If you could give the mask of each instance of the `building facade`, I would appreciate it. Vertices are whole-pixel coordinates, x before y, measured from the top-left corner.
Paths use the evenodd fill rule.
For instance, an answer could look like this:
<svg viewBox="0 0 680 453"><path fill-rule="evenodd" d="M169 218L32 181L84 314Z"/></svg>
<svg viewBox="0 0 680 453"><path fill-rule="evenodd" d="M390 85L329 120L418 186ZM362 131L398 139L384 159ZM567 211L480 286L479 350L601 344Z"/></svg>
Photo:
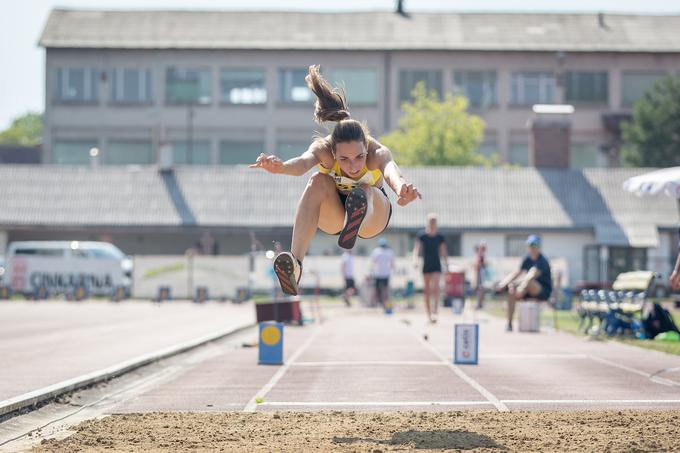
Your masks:
<svg viewBox="0 0 680 453"><path fill-rule="evenodd" d="M315 133L327 129L312 122L312 94L303 83L309 64L319 64L326 78L345 89L353 118L366 120L375 137L391 131L398 125L402 102L408 101L414 85L421 80L439 93L463 94L470 100L470 112L481 116L487 124L480 152L488 156L498 154L502 162L526 166L530 162L527 126L533 104L572 104L569 168L618 166L621 121L630 117L633 104L663 75L680 75L680 16L642 16L579 14L446 14L346 13L220 12L124 12L53 10L40 41L46 49L46 108L44 142L45 163L87 165L91 148L98 148L97 161L103 165L151 164L171 160L174 164L225 165L250 163L260 152L275 153L286 159L304 151Z"/></svg>

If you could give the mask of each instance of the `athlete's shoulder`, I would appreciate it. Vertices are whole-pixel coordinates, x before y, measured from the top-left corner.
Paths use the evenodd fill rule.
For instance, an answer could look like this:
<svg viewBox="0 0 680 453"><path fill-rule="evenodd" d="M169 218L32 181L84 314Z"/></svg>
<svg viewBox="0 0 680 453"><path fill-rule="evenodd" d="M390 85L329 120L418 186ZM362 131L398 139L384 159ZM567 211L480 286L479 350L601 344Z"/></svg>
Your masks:
<svg viewBox="0 0 680 453"><path fill-rule="evenodd" d="M391 154L390 150L379 142L374 137L369 137L367 152L367 166L369 170L372 170L384 168L385 164L391 160Z"/></svg>
<svg viewBox="0 0 680 453"><path fill-rule="evenodd" d="M328 137L317 137L311 144L309 149L319 160L320 164L324 167L328 169L333 169L334 161L330 144Z"/></svg>

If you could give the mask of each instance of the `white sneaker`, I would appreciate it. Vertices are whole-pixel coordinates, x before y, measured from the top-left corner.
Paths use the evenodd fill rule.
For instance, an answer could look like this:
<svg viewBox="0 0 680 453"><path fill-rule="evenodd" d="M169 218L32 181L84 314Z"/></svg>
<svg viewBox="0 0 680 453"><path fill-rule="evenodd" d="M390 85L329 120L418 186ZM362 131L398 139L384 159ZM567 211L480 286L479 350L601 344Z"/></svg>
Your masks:
<svg viewBox="0 0 680 453"><path fill-rule="evenodd" d="M279 281L282 290L285 294L292 295L298 295L298 285L301 275L301 267L297 259L289 252L282 252L274 259L274 269Z"/></svg>

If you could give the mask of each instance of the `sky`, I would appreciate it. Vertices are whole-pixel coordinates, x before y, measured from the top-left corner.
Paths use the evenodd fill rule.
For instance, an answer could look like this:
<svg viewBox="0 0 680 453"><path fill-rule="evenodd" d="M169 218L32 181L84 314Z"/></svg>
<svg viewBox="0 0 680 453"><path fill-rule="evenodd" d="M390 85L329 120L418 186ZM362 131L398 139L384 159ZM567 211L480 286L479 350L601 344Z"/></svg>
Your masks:
<svg viewBox="0 0 680 453"><path fill-rule="evenodd" d="M201 9L336 11L392 10L396 2L392 0L341 0L335 1L271 0L91 0L16 0L5 2L0 20L0 101L0 131L9 126L14 118L29 111L43 112L44 108L44 50L36 45L51 9L58 7L88 9ZM622 12L645 14L680 14L680 0L544 0L540 1L514 0L404 0L405 10L410 11L471 11L504 12Z"/></svg>

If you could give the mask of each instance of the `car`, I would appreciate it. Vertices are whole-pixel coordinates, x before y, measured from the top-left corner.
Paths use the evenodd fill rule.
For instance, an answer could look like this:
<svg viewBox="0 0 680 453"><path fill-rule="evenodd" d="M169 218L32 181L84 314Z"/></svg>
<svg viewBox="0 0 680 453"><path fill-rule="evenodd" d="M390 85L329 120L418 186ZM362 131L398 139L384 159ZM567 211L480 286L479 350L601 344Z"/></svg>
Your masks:
<svg viewBox="0 0 680 453"><path fill-rule="evenodd" d="M131 257L126 255L114 245L106 242L84 241L17 241L9 244L5 258L6 264L5 281L11 284L12 290L16 293L30 294L42 287L50 294L68 294L74 291L76 287L84 287L92 295L111 295L116 287L123 286L129 294L132 283L133 262Z"/></svg>

